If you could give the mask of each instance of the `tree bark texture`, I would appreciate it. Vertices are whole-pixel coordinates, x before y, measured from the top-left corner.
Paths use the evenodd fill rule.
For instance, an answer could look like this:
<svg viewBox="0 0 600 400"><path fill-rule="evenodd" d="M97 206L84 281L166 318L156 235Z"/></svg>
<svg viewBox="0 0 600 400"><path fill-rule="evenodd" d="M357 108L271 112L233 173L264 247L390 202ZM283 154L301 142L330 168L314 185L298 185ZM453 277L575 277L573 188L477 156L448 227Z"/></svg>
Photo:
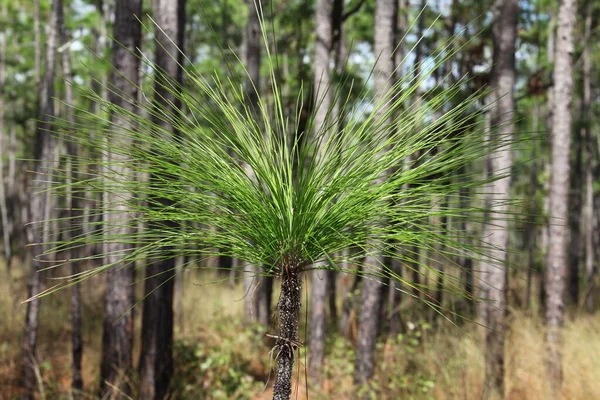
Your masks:
<svg viewBox="0 0 600 400"><path fill-rule="evenodd" d="M315 23L316 35L315 51L313 96L316 107L314 122L314 135L319 136L322 146L328 142L331 134L327 129L327 115L333 105L331 70L330 66L333 37L333 28L332 21L334 5L334 0L317 0L316 5ZM314 384L318 385L321 381L322 365L324 357L326 329L327 289L329 276L326 270L314 269L311 274L311 281L309 329L310 344L308 351L308 365L309 373Z"/></svg>
<svg viewBox="0 0 600 400"><path fill-rule="evenodd" d="M135 303L134 283L134 269L130 266L120 263L121 257L132 250L131 245L122 243L104 243L104 264L116 264L106 273L106 311L103 330L100 391L100 398L125 398L132 392L129 383L132 369L133 331L133 321L132 308ZM139 80L139 49L141 45L141 25L138 19L142 17L142 0L117 0L115 4L115 14L112 51L112 62L114 69L110 77L110 85L114 87L109 94L109 101L131 112L136 113L135 101L139 97L136 84ZM128 209L125 204L134 195L125 189L120 189L118 193L104 193L104 207L114 210L105 214L105 224L116 228L111 231L124 236L132 234L132 227L119 225L118 220L127 220ZM133 145L128 139L119 137L119 127L126 129L131 128L133 122L123 116L114 114L110 117L115 126L113 133L114 137L105 139L127 146ZM131 176L132 170L127 166L123 157L109 152L107 161L111 166L110 171L105 171L106 174L115 174L119 176ZM111 204L113 197L119 199L116 205Z"/></svg>
<svg viewBox="0 0 600 400"><path fill-rule="evenodd" d="M55 141L50 133L51 127L50 122L54 114L54 85L56 53L59 39L59 28L62 24L63 12L63 5L62 0L53 0L51 4L50 20L48 26L47 38L46 67L39 100L39 119L37 124L34 154L34 173L29 204L29 213L30 221L36 222L35 226L30 225L27 230L28 242L35 245L31 247L31 269L28 281L28 298L37 294L41 291L40 273L41 263L37 257L45 250L43 243L48 231L47 223L43 223L43 227L38 225L44 218L45 205L48 200L46 192L47 186L45 175L52 166L54 155ZM39 299L35 299L27 303L23 339L23 386L25 390L25 398L33 398L36 385L35 369L37 368L36 348L37 344L37 330L39 322Z"/></svg>
<svg viewBox="0 0 600 400"><path fill-rule="evenodd" d="M485 393L487 398L504 397L504 374L505 368L504 351L507 305L508 274L507 269L507 250L509 243L508 223L507 216L509 203L502 201L509 197L511 180L510 175L493 182L490 186L489 203L489 223L485 228L487 239L491 248L489 259L482 265L483 273L482 284L486 286L487 302L485 313L486 339L485 350L486 360ZM516 79L515 56L519 10L518 0L495 0L492 26L493 32L493 65L491 81L493 90L491 97L493 104L491 119L491 140L504 140L513 133L515 128L513 111L515 107L514 88ZM490 155L489 166L489 176L494 177L509 173L512 163L511 149L504 147L501 151Z"/></svg>
<svg viewBox="0 0 600 400"><path fill-rule="evenodd" d="M173 307L175 276L176 271L175 264L176 260L171 248L164 248L166 259L152 262L146 267L146 278L144 284L145 293L142 326L142 349L140 357L140 386L137 398L146 400L163 399L167 394L173 370L173 362L172 351L174 318ZM156 25L155 30L155 62L156 66L155 79L155 105L168 115L178 113L179 102L171 91L173 87L177 88L182 83L182 69L181 69L185 22L185 0L154 0L153 7ZM155 122L173 134L177 134L166 118L159 119L154 116ZM159 198L156 203L163 207L173 206L171 201ZM169 179L164 176L150 176L150 185L155 180ZM174 222L167 222L171 227L175 227Z"/></svg>
<svg viewBox="0 0 600 400"><path fill-rule="evenodd" d="M591 47L593 19L593 1L588 1L584 11L585 28L584 37L583 64L582 79L583 77L583 98L582 105L584 129L583 137L585 145L585 153L586 157L584 170L585 182L585 186L584 203L582 213L585 256L585 291L586 295L583 300L585 301L585 306L588 312L592 312L593 308L593 295L594 251L594 228L593 224L594 218L594 195L593 191L594 170L593 172L595 154L594 149L595 142L592 127L593 122L592 93L592 86L591 82L592 74L592 60Z"/></svg>
<svg viewBox="0 0 600 400"><path fill-rule="evenodd" d="M557 38L554 71L554 109L552 117L552 160L549 199L549 245L547 255L545 280L546 292L547 356L548 377L555 397L559 397L562 378L562 327L564 323L566 275L567 271L568 217L569 165L571 123L572 119L570 110L573 92L573 36L576 8L576 0L561 0L559 5Z"/></svg>
<svg viewBox="0 0 600 400"><path fill-rule="evenodd" d="M292 392L292 383L294 360L295 354L300 344L298 334L299 315L301 304L301 289L300 270L295 266L291 265L283 266L281 286L281 292L278 304L279 324L279 332L276 341L275 352L277 360L277 369L276 378L273 389L273 400L289 400Z"/></svg>
<svg viewBox="0 0 600 400"><path fill-rule="evenodd" d="M80 398L83 389L82 366L83 345L82 336L81 291L79 285L74 285L71 290L71 340L72 374L71 388L73 398ZM69 162L70 180L71 185L67 203L70 219L70 228L67 233L72 239L84 235L83 222L84 197L85 193L80 192L72 185L80 180L79 166L76 162L78 153L77 144L71 140L66 140L67 152L70 158ZM64 76L69 81L65 85L65 102L67 106L67 121L72 128L75 124L74 109L69 106L74 106L73 88L69 83L73 78L70 54L67 47L62 53L62 63ZM84 257L84 249L79 246L71 249L68 257L71 261L71 274L75 275L81 271L80 258ZM64 45L68 43L70 39L62 20L61 33L61 41Z"/></svg>
<svg viewBox="0 0 600 400"><path fill-rule="evenodd" d="M259 114L259 96L261 88L260 73L262 40L261 23L262 12L265 6L266 1L247 0L248 8L248 20L244 40L245 47L244 54L247 74L246 87L246 102L251 111L257 115ZM249 323L257 322L268 325L270 316L270 303L267 298L268 282L260 273L261 267L257 266L244 264L243 270L244 280L244 288L246 295L244 299L244 320ZM249 166L244 165L248 175L254 178L254 173Z"/></svg>
<svg viewBox="0 0 600 400"><path fill-rule="evenodd" d="M374 361L378 324L379 310L382 293L381 288L382 284L379 278L365 275L362 283L356 359L355 375L354 380L356 384L362 385L367 383L374 373ZM374 71L374 94L375 100L383 100L389 96L393 83L395 38L396 24L397 4L396 0L380 0L376 1L375 19L374 50L377 61ZM385 260L381 254L369 254L365 259L364 263L365 273L369 270L377 271ZM386 112L383 106L382 114Z"/></svg>
<svg viewBox="0 0 600 400"><path fill-rule="evenodd" d="M7 197L8 190L5 186L4 171L4 154L0 154L0 218L2 222L3 246L4 259L8 268L10 268L11 252L10 233L8 216ZM0 43L0 149L4 149L8 147L5 138L9 137L5 133L4 119L5 115L5 107L4 100L5 92L6 62L7 37L5 34ZM2 21L7 21L7 4L3 3L1 11L1 15Z"/></svg>

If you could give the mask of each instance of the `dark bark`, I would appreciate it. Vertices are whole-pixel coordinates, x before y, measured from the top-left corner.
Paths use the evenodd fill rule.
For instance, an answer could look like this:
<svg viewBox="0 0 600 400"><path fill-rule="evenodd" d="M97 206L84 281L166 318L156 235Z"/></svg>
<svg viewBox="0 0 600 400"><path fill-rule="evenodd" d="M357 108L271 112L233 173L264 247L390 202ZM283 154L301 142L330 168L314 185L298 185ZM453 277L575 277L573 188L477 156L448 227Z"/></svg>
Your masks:
<svg viewBox="0 0 600 400"><path fill-rule="evenodd" d="M354 275L354 279L352 285L350 289L343 298L342 307L342 311L341 316L339 322L339 331L341 335L347 338L350 336L350 329L352 322L356 304L357 303L356 299L358 292L359 287L362 280L362 276L361 272L362 268L360 263L356 272Z"/></svg>
<svg viewBox="0 0 600 400"><path fill-rule="evenodd" d="M300 344L298 334L299 315L301 304L301 283L299 270L296 266L290 265L284 265L282 272L281 291L280 298L278 303L279 325L279 331L275 347L275 354L277 354L277 368L276 379L273 388L273 400L286 400L290 399L292 388L293 367L295 354Z"/></svg>
<svg viewBox="0 0 600 400"><path fill-rule="evenodd" d="M82 365L83 346L82 335L81 296L80 285L74 285L71 290L71 341L72 375L71 389L73 398L79 398L83 390ZM66 233L69 237L64 240L79 238L84 234L83 225L84 193L80 192L75 185L80 180L79 167L77 162L78 148L74 140L67 140L66 144L69 157L70 182L71 186L69 196L67 200L67 207L70 211L70 228ZM65 86L65 101L67 105L67 121L72 128L75 124L74 109L70 106L74 105L73 88L69 83L73 78L71 63L70 52L65 50L62 54L63 73L68 82ZM81 270L79 259L85 257L82 245L70 249L71 271L72 275L78 274ZM70 41L69 36L63 23L61 27L61 41L64 45Z"/></svg>
<svg viewBox="0 0 600 400"><path fill-rule="evenodd" d="M41 291L40 272L41 264L38 257L45 249L43 243L48 231L48 224L44 222L42 227L37 225L44 220L48 196L44 192L47 188L47 180L44 176L52 166L55 141L50 132L51 127L50 123L54 113L54 86L56 51L59 39L59 28L62 24L63 12L63 5L62 0L52 0L50 18L48 27L46 59L46 69L43 80L39 101L40 111L36 131L36 136L34 153L35 163L34 168L35 174L31 183L32 188L29 203L29 215L30 221L35 222L36 226L28 226L27 233L29 243L34 244L31 248L31 269L28 281L28 299L37 294ZM22 378L25 391L25 398L33 398L36 386L35 370L37 366L36 348L37 344L37 330L39 322L39 298L27 302L23 340L23 373Z"/></svg>
<svg viewBox="0 0 600 400"><path fill-rule="evenodd" d="M328 284L327 291L329 314L329 320L334 327L338 320L337 303L336 305L337 293L337 281L336 283L337 274L335 270L327 270L328 276Z"/></svg>
<svg viewBox="0 0 600 400"><path fill-rule="evenodd" d="M546 307L545 316L547 327L548 380L553 390L554 397L559 397L562 380L562 328L564 321L567 262L568 227L557 221L566 221L568 216L569 165L571 124L572 118L570 108L572 103L573 85L573 33L575 21L576 4L575 0L561 0L559 5L557 39L554 69L554 99L551 129L552 129L552 161L549 198L549 244L547 256L545 281L546 297Z"/></svg>
<svg viewBox="0 0 600 400"><path fill-rule="evenodd" d="M585 21L583 63L582 69L583 87L582 111L583 117L584 131L582 136L585 144L585 154L586 158L584 171L585 181L585 190L584 203L581 215L584 222L584 230L583 234L584 238L585 260L585 278L586 296L584 296L585 305L588 312L593 311L593 291L594 253L594 228L593 224L594 218L594 193L593 184L594 176L593 165L595 156L594 147L595 142L592 130L593 117L592 96L592 60L591 47L593 19L593 1L587 1L587 5L583 8L584 12L583 17Z"/></svg>
<svg viewBox="0 0 600 400"><path fill-rule="evenodd" d="M107 242L104 247L104 264L116 264L106 275L106 310L103 330L100 391L100 397L107 398L115 397L124 398L132 393L129 383L132 371L133 323L132 307L135 303L134 280L134 268L121 262L123 256L132 250L131 244ZM139 49L141 45L141 25L138 19L142 17L142 0L117 0L115 4L115 14L112 51L112 62L114 69L110 77L110 85L114 87L109 96L109 101L133 113L137 111L133 103L139 98L136 84L139 80ZM119 212L105 213L105 224L115 228L114 232L125 236L132 234L131 228L126 226L118 226L118 221L128 218L126 206L120 206ZM132 171L122 163L123 159L115 153L109 153L106 162L111 163L111 172L122 176L130 176ZM111 118L114 124L124 128L131 127L132 121L121 115L113 114ZM124 189L117 194L121 202L126 203L133 195ZM120 145L132 145L119 137ZM113 199L105 193L105 200L108 204Z"/></svg>
<svg viewBox="0 0 600 400"><path fill-rule="evenodd" d="M571 205L569 209L569 218L568 220L570 233L569 238L568 255L569 259L567 275L568 279L567 283L569 300L571 304L577 305L579 297L579 274L581 259L581 252L582 248L581 243L582 236L581 227L582 206L583 168L583 145L585 138L585 129L576 129L572 131L573 139L573 147L571 169L569 196L569 202ZM583 106L580 104L582 113L583 115ZM585 119L582 114L581 120Z"/></svg>
<svg viewBox="0 0 600 400"><path fill-rule="evenodd" d="M259 290L258 305L258 321L262 326L267 327L269 326L271 319L271 306L272 302L273 282L274 281L272 276L264 276L259 285L258 292Z"/></svg>
<svg viewBox="0 0 600 400"><path fill-rule="evenodd" d="M172 346L173 342L173 326L174 322L173 305L175 277L175 256L172 248L163 248L165 259L153 262L146 267L145 292L142 327L142 349L140 357L140 374L141 380L138 397L145 400L162 399L166 396L173 370ZM155 33L155 62L156 66L155 77L155 106L168 114L177 114L180 102L171 91L173 87L180 87L182 80L182 70L180 66L183 61L182 57L185 21L185 0L154 0L153 6L156 24ZM176 135L174 128L169 124L170 117L159 119L154 116L154 122ZM172 207L174 202L159 197L154 204L158 207ZM150 176L150 186L155 180L159 182L170 177L158 174ZM176 223L169 221L163 222L172 228L176 228ZM174 105L175 109L171 109L170 103Z"/></svg>
<svg viewBox="0 0 600 400"><path fill-rule="evenodd" d="M11 246L9 220L8 219L7 194L7 188L5 188L4 169L4 160L0 159L0 218L2 222L3 248L4 258L9 274L9 280L11 279L10 274ZM5 35L0 43L0 148L12 150L5 142L5 127L4 123L5 113L5 107L4 100L5 94L6 60L7 36ZM1 11L1 17L2 21L7 21L7 4L3 3Z"/></svg>
<svg viewBox="0 0 600 400"><path fill-rule="evenodd" d="M354 380L356 384L361 385L367 383L374 373L374 362L377 334L379 322L379 315L378 311L380 306L381 290L382 284L377 277L364 276L361 284L360 311L358 327L358 341L357 345L355 375ZM365 266L378 266L380 261L369 255L365 260Z"/></svg>

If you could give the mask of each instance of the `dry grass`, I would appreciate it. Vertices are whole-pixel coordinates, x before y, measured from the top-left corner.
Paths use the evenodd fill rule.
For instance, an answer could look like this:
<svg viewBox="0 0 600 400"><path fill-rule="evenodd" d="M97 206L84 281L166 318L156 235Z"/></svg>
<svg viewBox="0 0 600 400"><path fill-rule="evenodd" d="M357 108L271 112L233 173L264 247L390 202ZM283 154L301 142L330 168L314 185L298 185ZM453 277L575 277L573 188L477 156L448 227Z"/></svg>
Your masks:
<svg viewBox="0 0 600 400"><path fill-rule="evenodd" d="M181 323L176 326L176 338L186 346L183 351L197 352L193 358L179 363L186 369L179 382L181 387L177 399L198 398L184 393L194 393L194 385L202 386L203 396L210 399L245 398L270 399L269 388L262 392L271 361L269 355L270 345L264 338L264 333L240 325L244 294L239 284L231 288L227 282L216 283L215 275L187 271L185 282ZM378 370L374 383L377 388L377 399L411 398L416 399L480 399L483 387L483 371L482 330L471 327L456 328L447 323L435 329L423 329L417 338L406 334L401 342L389 341L380 345ZM543 327L539 320L514 310L508 337L506 357L508 400L540 400L549 398L545 379ZM582 314L567 322L564 332L564 384L563 399L574 400L600 399L600 313L592 316ZM66 291L42 300L39 349L43 382L48 399L68 398L69 379L69 293ZM20 398L16 383L24 307L15 300L24 298L25 278L23 269L14 268L12 294L9 287L5 267L0 265L0 359L0 399ZM102 278L84 283L84 380L90 393L95 392L99 363L103 312L102 291ZM334 336L330 341L326 365L327 377L321 390L310 389L310 399L351 398L357 393L352 384L353 360L352 342ZM303 348L296 384L299 399L307 398ZM224 377L229 371L234 377L233 384L239 381L246 392L233 394ZM231 369L242 369L240 378ZM206 367L209 358L215 366ZM410 344L410 338L416 339L415 344Z"/></svg>

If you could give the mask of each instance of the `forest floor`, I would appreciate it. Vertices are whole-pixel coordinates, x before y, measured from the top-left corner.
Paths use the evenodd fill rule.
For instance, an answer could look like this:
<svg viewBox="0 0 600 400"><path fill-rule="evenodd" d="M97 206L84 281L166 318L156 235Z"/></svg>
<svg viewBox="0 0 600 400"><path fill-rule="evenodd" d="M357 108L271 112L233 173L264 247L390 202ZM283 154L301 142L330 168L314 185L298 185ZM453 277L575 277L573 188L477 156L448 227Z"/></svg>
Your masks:
<svg viewBox="0 0 600 400"><path fill-rule="evenodd" d="M218 281L214 274L187 271L180 313L176 316L175 339L175 372L172 399L270 399L270 387L264 383L273 380L271 347L264 329L243 326L241 322L244 294L240 286ZM430 323L409 316L416 314L407 312L403 320L407 328L400 337L379 341L377 358L377 372L370 389L374 399L481 399L483 387L483 329L472 323L456 326L448 322ZM549 398L545 380L543 326L538 318L529 316L523 311L511 310L506 353L508 400L539 400ZM70 352L69 289L42 299L39 335L39 387L44 399L69 399L70 371ZM563 400L600 400L600 312L590 317L583 312L568 319L564 332L564 377ZM19 398L18 380L21 339L25 306L19 303L25 298L26 271L15 266L9 280L4 265L0 266L0 400ZM305 349L301 349L294 399L317 399L350 399L358 393L352 383L354 364L353 337L347 339L333 333L328 340L328 350L324 367L325 377L322 389L307 388L305 367ZM103 314L103 276L83 282L83 333L84 343L83 374L87 398L94 399L98 381ZM135 310L136 326L141 326L141 306ZM138 333L135 346L136 361L140 346ZM304 323L300 330L302 342L306 332Z"/></svg>

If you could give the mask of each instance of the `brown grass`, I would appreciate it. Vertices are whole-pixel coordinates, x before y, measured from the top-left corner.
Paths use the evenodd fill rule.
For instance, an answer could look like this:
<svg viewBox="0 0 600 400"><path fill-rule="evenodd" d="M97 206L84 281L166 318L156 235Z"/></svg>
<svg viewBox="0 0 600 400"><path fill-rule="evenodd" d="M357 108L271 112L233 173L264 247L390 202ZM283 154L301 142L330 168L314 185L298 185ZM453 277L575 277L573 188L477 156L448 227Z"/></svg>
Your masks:
<svg viewBox="0 0 600 400"><path fill-rule="evenodd" d="M471 327L458 328L445 323L439 328L424 330L415 346L389 341L380 345L378 356L379 366L374 382L378 389L376 399L412 398L417 399L480 399L483 386L483 329ZM203 351L225 355L234 367L244 368L245 378L252 382L249 387L252 392L236 398L269 399L271 394L268 388L261 394L270 367L269 344L260 330L248 335L249 330L240 324L244 294L240 285L231 288L226 282L213 284L216 276L188 271L186 275L183 302L183 324L176 326L176 338L191 346L202 344ZM549 398L544 369L544 328L538 319L530 317L520 311L513 311L506 350L508 400L540 400ZM567 322L564 331L564 375L563 400L600 399L600 314L588 315L583 313ZM70 381L70 352L69 291L42 299L39 339L40 368L47 399L67 398ZM15 264L12 277L14 294L10 292L5 266L0 266L0 400L20 398L17 383L21 333L25 306L17 301L25 298L25 269ZM84 381L89 392L95 393L98 376L103 313L103 277L84 283ZM339 337L332 337L325 367L327 374L322 390L309 389L310 399L351 398L357 393L352 384L353 358L352 343ZM218 386L219 373L208 370L192 384L203 385L208 399L228 398L226 394L211 395L211 388ZM307 399L303 348L296 386L299 399ZM200 364L208 357L201 354L198 359ZM179 394L182 399L192 398ZM422 386L429 389L418 390Z"/></svg>

